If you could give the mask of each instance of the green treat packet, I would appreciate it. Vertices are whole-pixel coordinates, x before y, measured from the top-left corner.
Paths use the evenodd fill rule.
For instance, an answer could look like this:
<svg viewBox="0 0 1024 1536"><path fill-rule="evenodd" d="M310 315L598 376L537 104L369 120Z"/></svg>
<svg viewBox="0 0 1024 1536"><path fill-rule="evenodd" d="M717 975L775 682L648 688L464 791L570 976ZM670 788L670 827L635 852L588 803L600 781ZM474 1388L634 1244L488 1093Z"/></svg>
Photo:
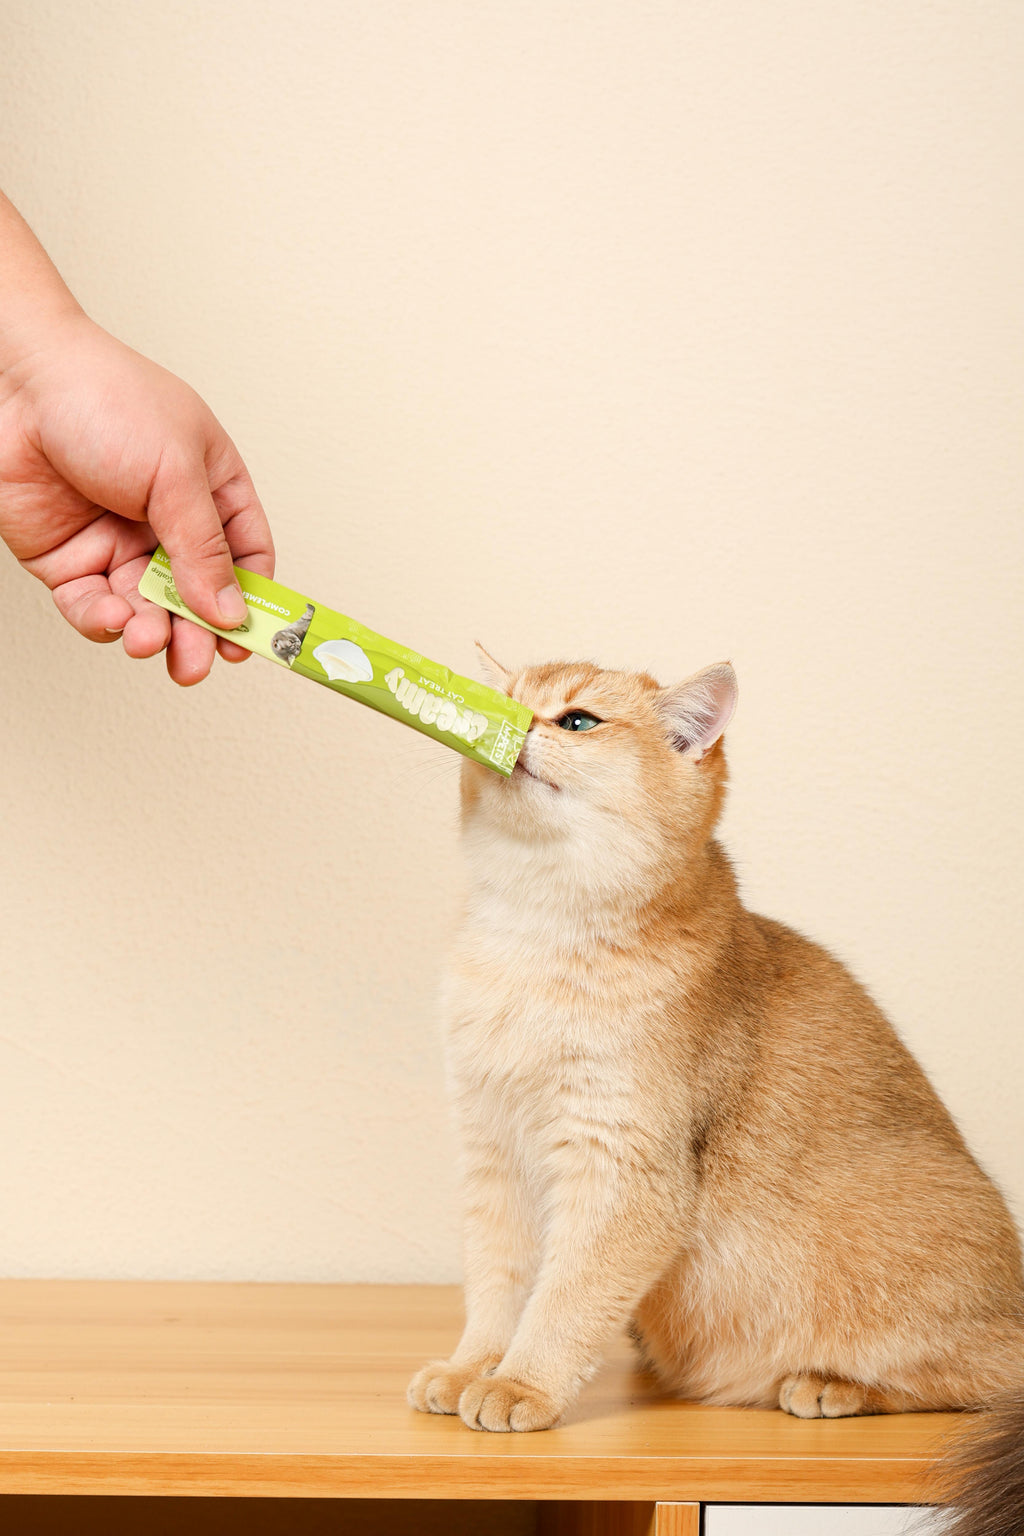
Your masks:
<svg viewBox="0 0 1024 1536"><path fill-rule="evenodd" d="M239 567L234 568L250 614L245 624L231 631L210 626L183 603L175 587L167 554L158 546L138 585L143 597L251 651L394 718L506 776L512 773L533 714L523 705L478 682L460 676L356 622L272 580Z"/></svg>

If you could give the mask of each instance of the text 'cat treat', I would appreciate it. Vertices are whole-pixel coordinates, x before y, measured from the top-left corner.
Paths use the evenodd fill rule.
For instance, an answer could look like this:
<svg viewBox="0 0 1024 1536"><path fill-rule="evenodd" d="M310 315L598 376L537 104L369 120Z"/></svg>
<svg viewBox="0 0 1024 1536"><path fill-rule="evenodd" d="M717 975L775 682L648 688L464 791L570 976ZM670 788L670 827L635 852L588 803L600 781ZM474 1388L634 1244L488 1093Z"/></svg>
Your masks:
<svg viewBox="0 0 1024 1536"><path fill-rule="evenodd" d="M511 775L533 716L529 708L474 680L464 678L344 616L256 573L234 567L250 615L244 626L228 631L210 626L183 603L174 585L168 555L158 547L140 581L139 594L154 603L283 666L392 717L506 776Z"/></svg>

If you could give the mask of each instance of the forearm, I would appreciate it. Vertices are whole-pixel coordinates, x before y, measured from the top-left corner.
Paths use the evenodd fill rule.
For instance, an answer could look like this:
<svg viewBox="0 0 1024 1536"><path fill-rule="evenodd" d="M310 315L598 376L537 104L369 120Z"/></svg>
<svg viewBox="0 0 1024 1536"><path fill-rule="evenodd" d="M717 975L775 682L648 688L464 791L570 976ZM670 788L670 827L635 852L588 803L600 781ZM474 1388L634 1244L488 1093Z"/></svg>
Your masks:
<svg viewBox="0 0 1024 1536"><path fill-rule="evenodd" d="M43 248L13 204L0 191L0 373L36 350L53 328L72 317L81 316L83 312Z"/></svg>

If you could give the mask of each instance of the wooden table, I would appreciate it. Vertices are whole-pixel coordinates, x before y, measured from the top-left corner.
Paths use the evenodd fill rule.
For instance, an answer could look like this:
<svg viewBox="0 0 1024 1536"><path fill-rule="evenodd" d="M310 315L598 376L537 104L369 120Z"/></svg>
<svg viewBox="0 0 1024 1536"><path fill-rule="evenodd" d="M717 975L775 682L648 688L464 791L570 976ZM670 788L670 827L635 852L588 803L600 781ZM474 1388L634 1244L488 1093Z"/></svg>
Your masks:
<svg viewBox="0 0 1024 1536"><path fill-rule="evenodd" d="M700 1501L910 1503L928 1500L925 1473L941 1442L959 1425L956 1416L928 1414L801 1422L779 1412L698 1407L663 1398L650 1380L634 1371L629 1346L623 1341L560 1427L544 1433L497 1435L470 1431L456 1418L417 1414L405 1403L405 1383L424 1360L449 1353L459 1334L460 1302L456 1288L137 1282L0 1281L0 1510L29 1509L32 1496L67 1495L312 1500L386 1501L443 1500L451 1518L436 1528L452 1529L452 1501L508 1501L510 1510L532 1506L527 1527L547 1531L695 1533ZM373 1505L373 1530L397 1529L394 1503ZM528 1528L500 1522L496 1503L488 1529ZM89 1501L75 1498L77 1531ZM291 1503L288 1530L304 1530ZM204 1529L190 1508L188 1531Z"/></svg>

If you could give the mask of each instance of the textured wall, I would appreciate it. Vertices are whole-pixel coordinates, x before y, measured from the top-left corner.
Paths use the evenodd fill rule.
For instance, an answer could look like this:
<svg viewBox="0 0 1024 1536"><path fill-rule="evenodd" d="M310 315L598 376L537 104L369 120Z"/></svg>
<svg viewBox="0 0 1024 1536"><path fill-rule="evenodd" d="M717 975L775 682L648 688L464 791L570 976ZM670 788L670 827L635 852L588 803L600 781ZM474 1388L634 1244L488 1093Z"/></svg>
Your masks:
<svg viewBox="0 0 1024 1536"><path fill-rule="evenodd" d="M811 931L854 963L926 1064L976 1148L1024 1213L1020 911L1022 700L1020 656L1024 219L1020 194L1024 9L1008 0L906 0L894 6L808 0L595 0L175 0L6 0L0 52L0 176L94 317L195 384L240 444L273 519L282 579L463 670L476 635L509 661L583 654L675 677L731 655L741 681L726 832L751 904ZM41 588L0 560L5 622L0 1057L0 1270L18 1275L444 1280L458 1275L456 1199L434 1017L435 978L458 893L454 754L256 660L180 693L155 663L86 645L60 622Z"/></svg>

